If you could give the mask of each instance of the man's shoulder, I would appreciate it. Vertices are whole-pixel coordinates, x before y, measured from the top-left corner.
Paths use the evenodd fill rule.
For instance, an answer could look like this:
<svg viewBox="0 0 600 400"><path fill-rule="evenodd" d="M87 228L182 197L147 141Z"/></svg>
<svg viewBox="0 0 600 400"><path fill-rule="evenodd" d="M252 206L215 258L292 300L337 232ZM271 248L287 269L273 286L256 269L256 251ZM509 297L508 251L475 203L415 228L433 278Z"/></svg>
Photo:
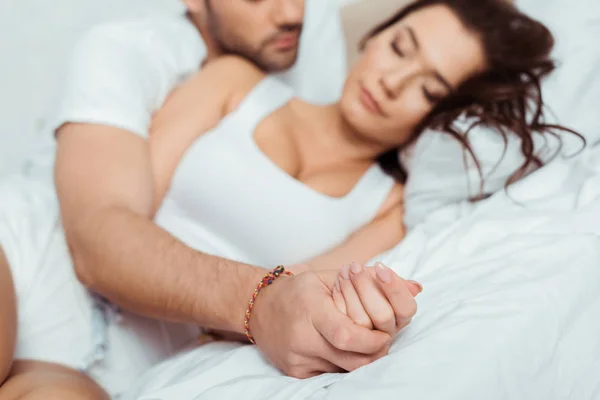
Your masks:
<svg viewBox="0 0 600 400"><path fill-rule="evenodd" d="M179 81L181 77L185 77L198 69L206 55L206 48L200 34L194 25L184 15L173 15L121 20L115 20L99 24L89 29L76 43L71 54L71 65L78 71L97 71L103 69L114 71L131 68L136 69L141 69L140 73L151 71L162 74L166 73L169 81Z"/></svg>
<svg viewBox="0 0 600 400"><path fill-rule="evenodd" d="M78 42L88 44L99 41L101 42L108 41L115 43L127 44L139 46L147 45L155 47L159 47L162 45L190 45L200 47L203 42L200 34L195 26L183 15L169 15L165 16L158 16L107 21L96 25L90 28Z"/></svg>

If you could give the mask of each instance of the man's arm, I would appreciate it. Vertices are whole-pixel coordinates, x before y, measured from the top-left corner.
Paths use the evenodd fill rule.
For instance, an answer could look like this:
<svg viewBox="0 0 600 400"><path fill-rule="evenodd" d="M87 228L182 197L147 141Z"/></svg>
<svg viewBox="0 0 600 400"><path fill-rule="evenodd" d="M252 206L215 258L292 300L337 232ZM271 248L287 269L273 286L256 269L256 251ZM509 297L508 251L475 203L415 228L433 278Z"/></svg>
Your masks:
<svg viewBox="0 0 600 400"><path fill-rule="evenodd" d="M124 307L142 314L240 331L247 298L262 274L260 269L206 256L187 247L151 222L154 183L147 136L152 115L178 82L198 70L205 53L205 48L195 28L184 19L171 18L154 22L150 20L111 23L94 28L79 41L73 52L55 123L58 143L55 177L65 231L78 275L84 283ZM208 127L220 116L208 110L203 123ZM212 99L199 107L207 107L218 99Z"/></svg>
<svg viewBox="0 0 600 400"><path fill-rule="evenodd" d="M58 149L55 175L63 222L78 276L84 284L118 304L138 313L163 319L194 323L213 328L241 331L244 311L250 294L264 273L262 269L204 254L193 250L156 225L152 220L153 209L163 199L156 199L156 165L151 155L149 141L121 129L95 124L67 123L57 131ZM229 101L246 79L244 64L236 59L223 58L207 66L174 94L174 106L167 109L164 118L176 119L177 132L170 132L174 142L183 137L187 142L215 126L221 119ZM161 139L168 140L170 124L155 132ZM250 80L259 79L251 75Z"/></svg>
<svg viewBox="0 0 600 400"><path fill-rule="evenodd" d="M142 139L120 129L94 125L72 124L60 129L56 171L56 181L64 227L78 277L91 289L100 293L116 303L138 313L163 319L194 323L220 329L240 331L248 296L264 273L261 269L202 254L191 249L151 222L153 184L147 143Z"/></svg>

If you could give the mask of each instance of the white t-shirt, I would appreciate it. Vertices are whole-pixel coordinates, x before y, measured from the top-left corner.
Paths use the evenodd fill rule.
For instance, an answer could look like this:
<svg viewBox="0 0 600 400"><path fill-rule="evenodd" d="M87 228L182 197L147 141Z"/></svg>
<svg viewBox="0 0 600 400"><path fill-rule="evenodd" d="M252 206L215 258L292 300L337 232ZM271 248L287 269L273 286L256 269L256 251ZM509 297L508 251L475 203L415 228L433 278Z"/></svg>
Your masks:
<svg viewBox="0 0 600 400"><path fill-rule="evenodd" d="M73 51L58 97L47 128L47 139L62 125L69 122L92 123L121 128L146 138L153 113L159 109L167 96L174 88L199 69L206 55L206 47L196 27L183 15L168 16L107 23L93 28L79 40ZM346 58L343 34L338 6L333 1L319 0L306 0L304 25L297 62L292 68L277 75L294 88L298 96L313 103L328 103L336 101L340 95L346 75ZM54 159L54 141L49 140L28 164L31 175L41 174L47 176Z"/></svg>

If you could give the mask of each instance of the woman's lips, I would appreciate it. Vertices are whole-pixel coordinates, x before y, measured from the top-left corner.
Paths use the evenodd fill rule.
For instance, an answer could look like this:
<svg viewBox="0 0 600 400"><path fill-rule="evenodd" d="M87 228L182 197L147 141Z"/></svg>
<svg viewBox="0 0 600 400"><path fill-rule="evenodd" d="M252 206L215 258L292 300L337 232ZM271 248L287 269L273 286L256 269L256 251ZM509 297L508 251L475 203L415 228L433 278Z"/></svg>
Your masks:
<svg viewBox="0 0 600 400"><path fill-rule="evenodd" d="M386 116L382 109L380 105L368 89L361 85L360 92L360 100L364 107L371 113L376 114L382 116Z"/></svg>

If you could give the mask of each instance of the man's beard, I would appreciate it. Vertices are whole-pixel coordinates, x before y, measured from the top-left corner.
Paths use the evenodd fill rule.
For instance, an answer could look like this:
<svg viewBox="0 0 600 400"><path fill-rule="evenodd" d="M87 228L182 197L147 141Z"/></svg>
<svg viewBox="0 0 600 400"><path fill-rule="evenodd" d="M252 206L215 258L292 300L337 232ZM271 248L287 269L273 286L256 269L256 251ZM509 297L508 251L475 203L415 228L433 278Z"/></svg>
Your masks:
<svg viewBox="0 0 600 400"><path fill-rule="evenodd" d="M266 39L254 50L240 41L228 40L226 38L225 30L218 16L212 8L210 0L205 0L207 15L206 23L210 33L224 54L231 54L240 56L251 61L264 71L273 72L284 70L291 67L296 62L299 46L293 49L288 50L289 54L282 54L282 60L272 53L271 56L265 51L269 45L278 40L280 35L286 33L297 33L299 38L302 28L302 24L290 25L283 25L279 26L277 31Z"/></svg>

